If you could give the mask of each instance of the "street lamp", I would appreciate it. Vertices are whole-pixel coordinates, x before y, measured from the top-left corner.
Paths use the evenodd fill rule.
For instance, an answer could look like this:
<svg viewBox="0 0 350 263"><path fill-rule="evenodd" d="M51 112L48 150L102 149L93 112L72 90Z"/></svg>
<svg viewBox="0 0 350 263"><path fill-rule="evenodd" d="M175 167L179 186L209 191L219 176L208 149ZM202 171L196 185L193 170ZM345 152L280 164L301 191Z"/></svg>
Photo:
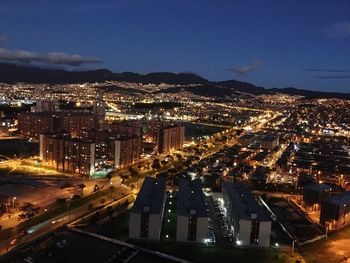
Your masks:
<svg viewBox="0 0 350 263"><path fill-rule="evenodd" d="M295 242L296 240L293 239L292 242L292 248L291 255L294 256Z"/></svg>
<svg viewBox="0 0 350 263"><path fill-rule="evenodd" d="M15 203L16 197L13 197L13 210L15 206Z"/></svg>

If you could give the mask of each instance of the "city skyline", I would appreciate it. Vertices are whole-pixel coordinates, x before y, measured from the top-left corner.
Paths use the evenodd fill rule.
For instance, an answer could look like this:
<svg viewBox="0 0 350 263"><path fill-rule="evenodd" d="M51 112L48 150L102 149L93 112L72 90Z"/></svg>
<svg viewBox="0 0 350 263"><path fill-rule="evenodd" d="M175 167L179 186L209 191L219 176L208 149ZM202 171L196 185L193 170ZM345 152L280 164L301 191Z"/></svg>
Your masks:
<svg viewBox="0 0 350 263"><path fill-rule="evenodd" d="M138 0L131 3L125 1L97 3L90 1L63 1L59 3L51 1L38 1L27 3L20 1L5 3L0 11L0 21L3 26L0 31L0 61L11 62L23 62L41 66L62 67L72 70L80 70L90 68L106 68L116 72L130 71L144 73L164 71L175 72L192 72L210 80L236 79L268 88L292 87L312 90L349 92L350 67L347 53L350 37L349 3L340 0L335 4L328 1L289 1L284 3L251 1L247 3L240 1L223 1L219 4L208 1L174 2L163 3L157 0L144 2Z"/></svg>

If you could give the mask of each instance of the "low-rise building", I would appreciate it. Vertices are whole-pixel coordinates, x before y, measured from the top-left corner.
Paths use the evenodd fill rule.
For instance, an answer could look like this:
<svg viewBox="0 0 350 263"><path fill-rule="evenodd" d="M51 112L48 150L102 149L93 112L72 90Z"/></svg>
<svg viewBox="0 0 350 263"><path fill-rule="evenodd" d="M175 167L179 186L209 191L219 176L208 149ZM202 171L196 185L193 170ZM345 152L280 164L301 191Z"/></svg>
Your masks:
<svg viewBox="0 0 350 263"><path fill-rule="evenodd" d="M129 238L134 239L139 239L160 240L161 230L164 211L166 196L166 181L164 178L160 178L156 179L151 177L146 177L139 192L136 200L133 206L130 211L129 226Z"/></svg>
<svg viewBox="0 0 350 263"><path fill-rule="evenodd" d="M265 136L263 136L261 140L261 147L265 149L272 150L278 146L279 146L279 136L269 135Z"/></svg>
<svg viewBox="0 0 350 263"><path fill-rule="evenodd" d="M254 143L255 139L256 141L256 136L253 134L246 134L242 136L238 138L238 140L241 145L244 146L248 146L253 143Z"/></svg>
<svg viewBox="0 0 350 263"><path fill-rule="evenodd" d="M204 196L202 189L202 181L199 179L193 180L193 181L182 179L179 184L178 200L177 215L177 224L176 241L181 242L204 242L207 237L208 233L208 216Z"/></svg>
<svg viewBox="0 0 350 263"><path fill-rule="evenodd" d="M323 225L327 227L331 230L337 230L349 225L350 223L350 191L346 191L338 195L330 197L324 200L321 207L320 222Z"/></svg>
<svg viewBox="0 0 350 263"><path fill-rule="evenodd" d="M303 198L304 206L309 210L319 210L321 205L323 202L329 195L332 189L331 186L324 184L310 184L306 186L305 186L303 190Z"/></svg>
<svg viewBox="0 0 350 263"><path fill-rule="evenodd" d="M254 197L250 192L243 184L227 182L223 182L222 189L222 194L227 215L228 222L233 232L234 241L235 241L237 245L246 246L269 247L270 243L271 227L271 218L267 213L258 203Z"/></svg>

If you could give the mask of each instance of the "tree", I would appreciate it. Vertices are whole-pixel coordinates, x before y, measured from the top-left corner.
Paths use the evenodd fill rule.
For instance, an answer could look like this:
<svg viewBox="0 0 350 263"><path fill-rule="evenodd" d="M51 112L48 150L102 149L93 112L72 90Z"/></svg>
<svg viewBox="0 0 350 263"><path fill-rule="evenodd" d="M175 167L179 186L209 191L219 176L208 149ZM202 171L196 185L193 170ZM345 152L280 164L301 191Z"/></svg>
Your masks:
<svg viewBox="0 0 350 263"><path fill-rule="evenodd" d="M110 181L112 177L112 173L111 172L106 175L106 179L108 179Z"/></svg>
<svg viewBox="0 0 350 263"><path fill-rule="evenodd" d="M139 175L139 171L132 167L130 167L129 170L131 176L134 177L138 177Z"/></svg>
<svg viewBox="0 0 350 263"><path fill-rule="evenodd" d="M83 189L87 186L83 183L79 184L78 186L81 190L82 192L83 190Z"/></svg>
<svg viewBox="0 0 350 263"><path fill-rule="evenodd" d="M161 165L159 159L156 159L153 161L152 168L156 170L156 169L160 169L161 167Z"/></svg>

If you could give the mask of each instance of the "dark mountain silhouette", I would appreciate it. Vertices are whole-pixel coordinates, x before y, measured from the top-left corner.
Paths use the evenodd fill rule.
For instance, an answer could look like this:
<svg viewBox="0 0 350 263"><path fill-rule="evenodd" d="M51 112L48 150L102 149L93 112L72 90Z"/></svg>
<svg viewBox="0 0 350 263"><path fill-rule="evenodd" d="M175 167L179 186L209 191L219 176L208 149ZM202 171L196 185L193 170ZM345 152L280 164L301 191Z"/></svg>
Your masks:
<svg viewBox="0 0 350 263"><path fill-rule="evenodd" d="M330 92L313 91L311 90L298 89L291 87L287 87L289 88L276 88L270 89L271 92L275 92L292 95L298 95L303 96L310 99L321 98L337 98L350 99L350 93Z"/></svg>
<svg viewBox="0 0 350 263"><path fill-rule="evenodd" d="M61 84L91 82L102 82L110 80L141 83L146 84L151 83L155 84L166 83L174 86L163 92L175 93L181 90L185 90L194 94L215 97L225 97L240 93L246 93L256 95L275 93L280 93L305 96L307 98L343 98L350 99L350 93L322 92L292 88L288 88L278 89L279 88L267 89L263 88L250 83L233 80L220 81L216 82L208 80L192 73L182 73L158 72L146 74L140 74L131 72L115 73L106 69L101 69L81 71L71 71L60 69L41 68L30 65L21 65L6 63L0 63L0 83L17 83L19 82L37 84L43 83L52 84ZM175 85L186 85L181 87Z"/></svg>
<svg viewBox="0 0 350 263"><path fill-rule="evenodd" d="M251 93L252 94L257 95L269 93L269 91L262 87L259 87L249 83L235 80L228 80L224 81L220 81L216 83L221 86L230 88L235 91Z"/></svg>

